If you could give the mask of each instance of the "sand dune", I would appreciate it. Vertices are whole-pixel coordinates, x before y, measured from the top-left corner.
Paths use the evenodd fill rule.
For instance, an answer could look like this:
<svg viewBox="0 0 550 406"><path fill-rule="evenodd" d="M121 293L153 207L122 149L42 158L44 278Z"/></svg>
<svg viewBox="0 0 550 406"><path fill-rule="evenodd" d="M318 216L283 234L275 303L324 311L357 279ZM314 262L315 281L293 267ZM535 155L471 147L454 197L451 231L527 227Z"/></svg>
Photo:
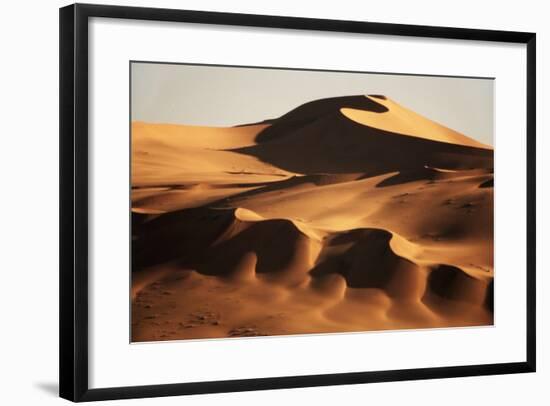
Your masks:
<svg viewBox="0 0 550 406"><path fill-rule="evenodd" d="M257 144L231 149L235 152L260 159L262 161L291 172L301 174L315 174L324 173L337 174L361 172L369 176L373 176L390 172L412 170L426 166L453 170L477 168L493 168L493 154L492 150L460 134L435 123L427 124L428 120L399 107L396 114L370 97L354 96L324 100L321 105L323 114L311 115L312 106L307 104L282 117L270 127L261 131L256 138ZM407 119L393 125L387 124L396 121L393 116L401 117L401 113ZM347 106L362 106L362 110L352 109ZM390 100L385 100L386 105L394 107ZM389 118L371 119L372 115ZM391 132L396 129L406 131L405 133ZM417 120L420 130L414 129ZM368 122L374 126L366 125L362 122ZM346 112L351 118L341 112ZM362 115L368 115L368 119Z"/></svg>
<svg viewBox="0 0 550 406"><path fill-rule="evenodd" d="M254 144L254 139L259 131L265 129L266 125L256 125L231 128L215 128L175 125L136 123L132 123L132 206L135 211L155 213L169 212L178 209L196 207L276 181L293 176L293 174L265 163L257 159L228 151L223 148L236 148Z"/></svg>
<svg viewBox="0 0 550 406"><path fill-rule="evenodd" d="M493 149L414 113L381 96L352 96L313 101L267 123L227 128L214 128L132 123L132 341L146 341L216 337L226 337L484 325L493 323Z"/></svg>

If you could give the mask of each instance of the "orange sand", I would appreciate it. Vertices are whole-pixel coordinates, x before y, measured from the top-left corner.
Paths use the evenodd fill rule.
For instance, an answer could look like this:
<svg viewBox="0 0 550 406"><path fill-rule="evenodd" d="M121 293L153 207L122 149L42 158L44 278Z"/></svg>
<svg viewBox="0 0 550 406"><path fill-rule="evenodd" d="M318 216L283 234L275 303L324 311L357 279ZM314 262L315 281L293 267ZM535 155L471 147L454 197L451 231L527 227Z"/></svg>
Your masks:
<svg viewBox="0 0 550 406"><path fill-rule="evenodd" d="M198 338L339 332L391 329L486 325L493 323L493 149L423 117L382 96L353 96L308 102L271 123L228 128L214 128L138 123L132 125L132 341L149 341Z"/></svg>

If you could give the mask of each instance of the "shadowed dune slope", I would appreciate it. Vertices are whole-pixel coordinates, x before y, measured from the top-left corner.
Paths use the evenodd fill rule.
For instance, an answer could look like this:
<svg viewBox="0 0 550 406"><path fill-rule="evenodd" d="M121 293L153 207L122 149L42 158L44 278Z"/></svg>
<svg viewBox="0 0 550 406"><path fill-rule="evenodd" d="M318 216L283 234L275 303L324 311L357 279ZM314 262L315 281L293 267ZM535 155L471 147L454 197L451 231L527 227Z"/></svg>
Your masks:
<svg viewBox="0 0 550 406"><path fill-rule="evenodd" d="M417 114L382 96L349 96L309 102L276 119L258 124L227 128L216 128L134 123L132 133L132 341L146 341L421 328L492 325L493 318L493 149Z"/></svg>
<svg viewBox="0 0 550 406"><path fill-rule="evenodd" d="M270 126L262 130L256 137L256 142L260 143L284 137L293 133L297 130L308 125L321 117L333 114L343 107L352 108L380 113L389 111L388 109L370 98L361 95L353 96L338 97L316 100L302 105L296 108L277 119L270 120Z"/></svg>

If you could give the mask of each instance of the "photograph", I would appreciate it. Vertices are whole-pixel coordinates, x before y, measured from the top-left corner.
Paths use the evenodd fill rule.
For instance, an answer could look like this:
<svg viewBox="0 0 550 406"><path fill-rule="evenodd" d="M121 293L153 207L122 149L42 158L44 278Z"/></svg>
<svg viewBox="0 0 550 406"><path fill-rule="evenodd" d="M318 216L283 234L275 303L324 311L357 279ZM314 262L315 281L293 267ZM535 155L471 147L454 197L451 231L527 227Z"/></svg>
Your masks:
<svg viewBox="0 0 550 406"><path fill-rule="evenodd" d="M370 331L493 326L494 319L493 293L494 275L494 78L409 75L396 73L337 71L130 61L130 170L131 266L130 274L131 342L366 332Z"/></svg>
<svg viewBox="0 0 550 406"><path fill-rule="evenodd" d="M550 65L550 26L543 1L461 3L454 7L434 0L381 2L341 1L336 2L224 0L107 0L100 3L32 0L4 3L2 95L5 101L0 164L2 168L2 320L1 371L4 378L0 405L60 406L108 401L104 406L307 406L421 405L428 406L550 405L550 351L540 351L550 331L550 286L539 279L550 267L550 215L543 215L550 202L550 133L550 81L543 78Z"/></svg>

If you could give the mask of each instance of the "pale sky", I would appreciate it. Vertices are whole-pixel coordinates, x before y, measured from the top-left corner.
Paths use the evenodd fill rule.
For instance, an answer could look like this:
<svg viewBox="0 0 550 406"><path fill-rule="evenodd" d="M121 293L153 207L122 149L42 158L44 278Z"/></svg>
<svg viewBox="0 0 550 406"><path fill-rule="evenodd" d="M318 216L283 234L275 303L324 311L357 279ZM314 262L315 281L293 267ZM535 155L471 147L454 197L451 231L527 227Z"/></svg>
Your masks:
<svg viewBox="0 0 550 406"><path fill-rule="evenodd" d="M230 126L255 122L277 117L306 102L322 98L366 94L381 94L414 111L483 143L493 145L494 90L494 79L458 78L361 73L327 72L169 64L132 63L132 103L131 120L136 121L211 126Z"/></svg>

